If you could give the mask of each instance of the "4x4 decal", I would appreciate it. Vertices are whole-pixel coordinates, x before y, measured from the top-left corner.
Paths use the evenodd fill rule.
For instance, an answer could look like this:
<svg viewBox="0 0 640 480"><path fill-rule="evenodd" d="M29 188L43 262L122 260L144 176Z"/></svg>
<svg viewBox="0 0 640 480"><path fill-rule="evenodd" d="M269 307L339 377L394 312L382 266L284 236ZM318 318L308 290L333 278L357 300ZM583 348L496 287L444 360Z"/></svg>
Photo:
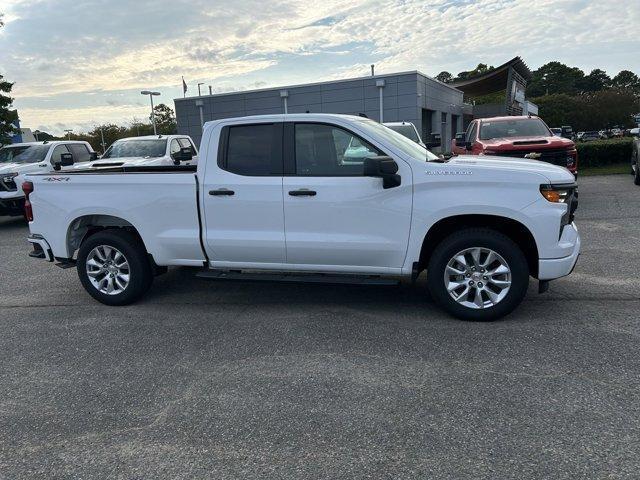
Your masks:
<svg viewBox="0 0 640 480"><path fill-rule="evenodd" d="M70 181L70 177L46 177L42 179L44 180L42 181L55 182L66 182Z"/></svg>

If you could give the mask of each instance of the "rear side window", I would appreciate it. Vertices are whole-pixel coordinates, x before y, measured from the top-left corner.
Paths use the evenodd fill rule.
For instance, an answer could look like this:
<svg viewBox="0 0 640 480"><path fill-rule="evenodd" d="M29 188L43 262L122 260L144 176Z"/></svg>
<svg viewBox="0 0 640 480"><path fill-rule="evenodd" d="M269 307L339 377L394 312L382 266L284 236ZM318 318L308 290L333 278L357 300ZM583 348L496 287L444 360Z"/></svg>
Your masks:
<svg viewBox="0 0 640 480"><path fill-rule="evenodd" d="M282 124L256 124L254 125L243 125L227 127L223 130L222 137L225 144L222 148L224 152L220 166L225 170L239 175L252 176L282 175Z"/></svg>
<svg viewBox="0 0 640 480"><path fill-rule="evenodd" d="M68 146L73 156L75 162L85 162L91 159L90 153L86 145L82 144L70 144Z"/></svg>

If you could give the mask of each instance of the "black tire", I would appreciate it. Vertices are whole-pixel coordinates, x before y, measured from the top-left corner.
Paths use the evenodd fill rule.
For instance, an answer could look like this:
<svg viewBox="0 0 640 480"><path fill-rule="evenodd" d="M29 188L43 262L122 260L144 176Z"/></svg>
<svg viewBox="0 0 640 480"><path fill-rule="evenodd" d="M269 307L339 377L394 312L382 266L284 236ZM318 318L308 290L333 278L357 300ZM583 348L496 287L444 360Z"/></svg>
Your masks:
<svg viewBox="0 0 640 480"><path fill-rule="evenodd" d="M119 306L131 304L143 296L150 287L153 281L153 271L145 247L136 235L124 230L113 230L100 231L86 239L80 247L77 259L77 271L81 282L86 291L95 299L104 304L112 306ZM102 245L117 249L125 258L129 265L129 282L122 292L113 295L102 292L92 284L87 271L87 257L94 248Z"/></svg>
<svg viewBox="0 0 640 480"><path fill-rule="evenodd" d="M445 238L434 250L429 262L427 270L427 284L433 298L438 305L452 315L460 319L475 321L490 321L498 319L512 312L521 302L526 294L529 281L529 270L527 261L524 254L517 244L508 237L494 230L486 228L472 228L458 231ZM511 271L511 285L505 297L494 306L478 309L467 307L455 301L447 291L444 281L445 269L448 263L457 253L469 248L475 247L488 248L500 255L507 263Z"/></svg>

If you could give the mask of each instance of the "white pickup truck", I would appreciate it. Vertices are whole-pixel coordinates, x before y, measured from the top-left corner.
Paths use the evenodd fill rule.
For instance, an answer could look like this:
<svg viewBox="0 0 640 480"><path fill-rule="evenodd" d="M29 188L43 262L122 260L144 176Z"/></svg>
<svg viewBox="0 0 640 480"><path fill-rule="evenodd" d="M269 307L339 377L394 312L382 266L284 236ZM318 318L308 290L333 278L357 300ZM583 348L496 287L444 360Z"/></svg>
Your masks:
<svg viewBox="0 0 640 480"><path fill-rule="evenodd" d="M405 137L373 121L359 117L323 114L290 114L218 120L205 124L198 166L115 168L111 170L31 175L23 185L27 198L26 208L34 250L31 254L66 267L75 265L84 288L98 301L111 305L126 305L140 298L150 286L154 275L173 265L199 267L201 276L223 279L262 278L295 281L383 283L402 276L414 279L426 268L428 288L437 303L456 317L475 320L492 320L511 312L524 298L531 276L539 279L542 292L550 281L572 272L580 250L580 237L572 219L577 205L577 188L572 174L564 168L532 160L461 156L444 161ZM360 161L350 149L356 143Z"/></svg>
<svg viewBox="0 0 640 480"><path fill-rule="evenodd" d="M186 165L197 164L197 150L191 138L185 135L155 135L150 136L130 137L117 140L108 148L99 160L92 161L89 166L85 163L74 165L75 169L114 167L127 166L154 166L173 165L179 163ZM192 152L192 158L188 160L181 160L176 158L184 148L190 148Z"/></svg>
<svg viewBox="0 0 640 480"><path fill-rule="evenodd" d="M57 168L67 168L75 162L87 162L98 157L88 142L80 141L45 141L41 142L20 143L7 145L0 148L0 216L16 216L23 215L24 195L20 186L19 177L28 173L50 172Z"/></svg>

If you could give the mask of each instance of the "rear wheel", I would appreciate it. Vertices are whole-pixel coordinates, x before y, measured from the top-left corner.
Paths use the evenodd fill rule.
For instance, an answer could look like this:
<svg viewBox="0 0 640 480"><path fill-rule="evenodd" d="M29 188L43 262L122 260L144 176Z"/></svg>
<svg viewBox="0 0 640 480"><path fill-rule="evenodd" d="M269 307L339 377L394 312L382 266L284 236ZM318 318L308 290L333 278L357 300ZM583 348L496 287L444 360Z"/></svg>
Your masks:
<svg viewBox="0 0 640 480"><path fill-rule="evenodd" d="M529 272L527 261L522 251L511 239L500 233L489 229L466 229L452 234L441 242L434 251L429 262L427 275L428 287L435 301L446 311L458 318L467 320L486 321L494 320L504 316L514 310L524 297L527 291Z"/></svg>
<svg viewBox="0 0 640 480"><path fill-rule="evenodd" d="M139 299L150 288L153 278L153 272L144 246L136 236L124 230L108 230L94 234L81 245L78 255L77 269L80 280L86 291L94 298L100 302L109 305L127 305Z"/></svg>

